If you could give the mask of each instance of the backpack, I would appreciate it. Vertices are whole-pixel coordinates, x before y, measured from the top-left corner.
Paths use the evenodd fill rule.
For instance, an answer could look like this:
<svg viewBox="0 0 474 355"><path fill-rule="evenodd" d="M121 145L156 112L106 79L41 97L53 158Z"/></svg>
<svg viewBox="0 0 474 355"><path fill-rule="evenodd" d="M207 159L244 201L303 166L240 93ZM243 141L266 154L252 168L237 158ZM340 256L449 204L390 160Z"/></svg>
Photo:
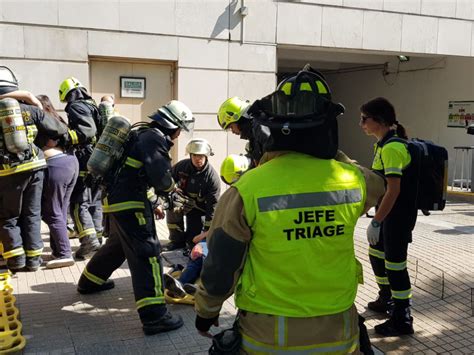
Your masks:
<svg viewBox="0 0 474 355"><path fill-rule="evenodd" d="M448 164L448 152L444 147L437 145L433 142L416 138L407 140L397 137L391 137L385 144L392 142L398 142L406 144L412 160L412 164L417 178L417 209L425 211L441 210L445 209L447 190Z"/></svg>

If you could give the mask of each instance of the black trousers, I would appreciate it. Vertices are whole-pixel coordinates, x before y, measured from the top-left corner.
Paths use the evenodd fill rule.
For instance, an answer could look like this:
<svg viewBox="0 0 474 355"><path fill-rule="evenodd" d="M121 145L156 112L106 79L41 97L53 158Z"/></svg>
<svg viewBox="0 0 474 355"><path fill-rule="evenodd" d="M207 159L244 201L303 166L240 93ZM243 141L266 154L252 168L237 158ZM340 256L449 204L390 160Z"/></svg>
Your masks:
<svg viewBox="0 0 474 355"><path fill-rule="evenodd" d="M196 209L192 209L189 213L186 214L186 227L184 221L184 213L177 213L170 211L167 212L167 225L170 233L169 238L172 241L178 243L183 243L184 242L190 246L194 244L192 240L194 237L202 232L203 226L202 218L204 215L202 212Z"/></svg>
<svg viewBox="0 0 474 355"><path fill-rule="evenodd" d="M89 236L93 238L98 237L98 238L102 237L103 229L103 225L102 221L103 217L101 200L102 192L98 186L91 188L84 185L84 176L79 176L71 196L70 207L70 214L74 222L74 225L80 239L84 237Z"/></svg>
<svg viewBox="0 0 474 355"><path fill-rule="evenodd" d="M402 218L391 218L388 216L381 226L381 232L379 242L377 245L369 247L369 257L380 291L380 295L384 297L392 297L396 306L405 307L409 306L412 292L410 279L407 267L407 259L408 245L411 241L413 227L406 225Z"/></svg>
<svg viewBox="0 0 474 355"><path fill-rule="evenodd" d="M3 254L4 259L17 258L32 257L36 257L41 255L43 248L43 242L41 238L41 198L43 186L44 173L43 169L38 171L28 171L11 175L0 177L0 241L2 242L4 251Z"/></svg>
<svg viewBox="0 0 474 355"><path fill-rule="evenodd" d="M80 282L80 287L87 287L87 283L103 284L111 275L126 259L129 265L137 309L143 323L156 320L166 312L161 261L160 256L161 247L157 237L151 205L147 203L145 211L128 211L106 214L106 221L108 238L105 244L96 252L83 271Z"/></svg>

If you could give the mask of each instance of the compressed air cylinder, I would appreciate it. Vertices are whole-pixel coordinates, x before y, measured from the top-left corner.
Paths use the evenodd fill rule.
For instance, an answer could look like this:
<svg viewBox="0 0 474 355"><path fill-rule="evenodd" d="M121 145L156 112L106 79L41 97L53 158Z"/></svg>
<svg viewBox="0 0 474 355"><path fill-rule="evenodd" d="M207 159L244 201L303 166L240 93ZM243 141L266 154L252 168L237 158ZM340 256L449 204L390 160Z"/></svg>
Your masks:
<svg viewBox="0 0 474 355"><path fill-rule="evenodd" d="M98 105L100 115L102 119L102 122L108 122L108 121L114 114L114 108L112 103L107 101L103 101Z"/></svg>
<svg viewBox="0 0 474 355"><path fill-rule="evenodd" d="M126 141L131 128L131 124L129 120L122 116L114 116L109 119L99 140L95 147L93 152L87 164L88 171L95 177L105 177L107 173L112 167L116 161L118 161L123 153L125 140Z"/></svg>
<svg viewBox="0 0 474 355"><path fill-rule="evenodd" d="M26 128L22 116L20 106L17 100L10 98L6 98L1 100L0 101L0 118L3 135L6 148L11 153L19 155L24 153L29 148L28 144Z"/></svg>

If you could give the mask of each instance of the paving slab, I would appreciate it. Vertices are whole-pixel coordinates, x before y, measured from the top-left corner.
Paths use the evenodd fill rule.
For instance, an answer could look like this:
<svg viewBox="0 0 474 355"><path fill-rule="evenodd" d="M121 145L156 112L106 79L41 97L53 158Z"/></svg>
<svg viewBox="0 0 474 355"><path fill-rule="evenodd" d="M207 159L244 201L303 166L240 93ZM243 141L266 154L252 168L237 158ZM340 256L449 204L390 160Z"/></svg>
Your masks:
<svg viewBox="0 0 474 355"><path fill-rule="evenodd" d="M24 354L206 354L211 340L199 336L194 327L194 311L190 305L169 305L170 310L182 316L185 324L180 330L148 337L142 333L140 322L135 308L129 269L126 263L111 276L117 285L114 289L95 295L81 295L76 292L76 284L87 261L81 261L70 267L52 270L42 268L35 273L19 272L13 278L14 290L26 340ZM433 213L427 217L420 214L409 251L409 270L413 285L413 311L415 334L411 336L383 338L374 334L373 327L383 321L378 315L366 309L365 305L376 297L377 289L369 263L365 230L370 220L364 216L359 220L355 233L356 254L363 264L365 284L360 286L356 302L359 312L366 318L370 336L375 347L386 354L437 354L441 353L462 354L474 354L474 313L473 309L474 267L474 204L467 202L450 201L445 211ZM231 326L236 310L233 300L229 299L224 306L219 326L214 332ZM168 252L163 254L165 265L187 261L180 252ZM43 226L43 236L45 243L44 260L50 258L48 227ZM168 234L164 222L157 222L157 229L164 244ZM72 239L73 250L78 248L78 240Z"/></svg>

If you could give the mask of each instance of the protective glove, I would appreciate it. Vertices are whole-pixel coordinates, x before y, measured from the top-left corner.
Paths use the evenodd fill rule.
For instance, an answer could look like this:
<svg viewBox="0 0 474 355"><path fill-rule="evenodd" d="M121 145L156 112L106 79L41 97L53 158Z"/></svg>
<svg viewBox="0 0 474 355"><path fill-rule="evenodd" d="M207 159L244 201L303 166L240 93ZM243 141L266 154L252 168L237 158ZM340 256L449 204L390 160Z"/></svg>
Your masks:
<svg viewBox="0 0 474 355"><path fill-rule="evenodd" d="M196 202L191 198L185 195L180 191L178 190L174 190L170 195L170 210L171 210L176 213L181 213L185 214L189 213L192 209L196 207Z"/></svg>
<svg viewBox="0 0 474 355"><path fill-rule="evenodd" d="M380 229L381 225L380 222L379 222L374 219L372 219L367 229L367 239L370 245L375 245L379 242L380 236Z"/></svg>
<svg viewBox="0 0 474 355"><path fill-rule="evenodd" d="M199 315L196 315L195 326L200 332L204 333L208 333L212 325L218 325L218 315L214 317L209 319L200 317Z"/></svg>

